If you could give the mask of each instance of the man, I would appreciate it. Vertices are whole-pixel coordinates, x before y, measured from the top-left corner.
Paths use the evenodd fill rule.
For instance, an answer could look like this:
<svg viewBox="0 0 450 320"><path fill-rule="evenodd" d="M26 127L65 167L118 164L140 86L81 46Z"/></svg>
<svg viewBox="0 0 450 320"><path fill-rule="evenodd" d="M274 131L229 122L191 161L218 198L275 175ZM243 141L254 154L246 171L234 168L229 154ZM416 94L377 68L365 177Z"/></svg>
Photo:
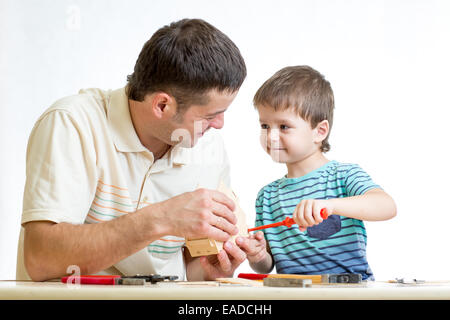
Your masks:
<svg viewBox="0 0 450 320"><path fill-rule="evenodd" d="M80 274L146 274L155 273L178 276L190 280L205 280L229 276L245 258L245 253L226 239L238 233L233 201L216 190L221 181L229 185L229 166L223 143L216 133L207 131L211 128L220 129L224 123L224 113L232 102L246 76L245 63L237 47L228 37L207 22L197 19L184 19L159 29L143 47L126 87L112 92L93 89L83 90L77 95L60 99L39 118L30 135L27 152L27 169L18 257L17 278L39 281L61 277L79 268ZM225 242L224 249L215 256L192 258L184 245L184 240L207 237ZM216 161L204 161L212 158Z"/></svg>

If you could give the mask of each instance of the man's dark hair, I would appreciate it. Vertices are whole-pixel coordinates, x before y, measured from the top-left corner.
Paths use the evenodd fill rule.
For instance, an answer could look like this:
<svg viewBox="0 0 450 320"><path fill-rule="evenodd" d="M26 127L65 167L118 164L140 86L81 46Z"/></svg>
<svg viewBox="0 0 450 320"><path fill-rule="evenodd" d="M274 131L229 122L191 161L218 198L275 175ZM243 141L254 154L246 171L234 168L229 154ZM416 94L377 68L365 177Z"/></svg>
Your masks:
<svg viewBox="0 0 450 320"><path fill-rule="evenodd" d="M156 31L143 47L136 62L133 73L127 77L128 82L127 91L128 98L141 102L147 94L159 91L163 91L175 97L179 111L193 104L203 104L208 102L206 94L210 90L215 89L220 92L227 91L231 93L238 91L246 76L246 66L238 48L225 34L210 24L200 19L184 19L163 27Z"/></svg>

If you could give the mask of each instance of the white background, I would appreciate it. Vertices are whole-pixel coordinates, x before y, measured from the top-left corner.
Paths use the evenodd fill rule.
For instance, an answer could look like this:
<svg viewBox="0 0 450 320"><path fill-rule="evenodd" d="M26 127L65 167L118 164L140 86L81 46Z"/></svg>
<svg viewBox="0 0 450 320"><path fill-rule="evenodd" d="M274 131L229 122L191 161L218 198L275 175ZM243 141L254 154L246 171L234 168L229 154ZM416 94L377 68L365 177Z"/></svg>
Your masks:
<svg viewBox="0 0 450 320"><path fill-rule="evenodd" d="M181 18L202 18L216 26L229 36L241 50L248 68L248 76L238 96L225 116L224 136L232 165L232 185L247 215L247 223L253 226L255 197L260 188L285 174L284 166L272 162L259 145L259 128L257 115L252 105L253 95L263 81L283 66L307 64L322 72L332 84L336 102L335 120L330 139L332 150L327 155L329 159L360 164L396 201L399 215L392 220L381 222L366 222L368 237L368 259L378 281L399 277L413 277L421 279L447 279L450 268L449 236L450 212L448 202L450 183L448 141L450 50L450 1L419 1L260 1L114 1L110 0L18 1L0 0L0 279L14 279L17 243L25 177L25 153L28 136L37 117L58 98L76 93L81 88L96 87L104 89L114 89L124 86L145 41L160 27ZM252 272L245 262L237 272Z"/></svg>

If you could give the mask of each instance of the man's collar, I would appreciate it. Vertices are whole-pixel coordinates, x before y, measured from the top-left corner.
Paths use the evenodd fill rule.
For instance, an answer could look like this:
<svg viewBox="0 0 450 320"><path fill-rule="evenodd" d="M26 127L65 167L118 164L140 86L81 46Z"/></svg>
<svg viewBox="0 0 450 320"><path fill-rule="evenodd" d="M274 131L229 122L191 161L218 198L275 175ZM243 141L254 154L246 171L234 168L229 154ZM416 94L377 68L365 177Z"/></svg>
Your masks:
<svg viewBox="0 0 450 320"><path fill-rule="evenodd" d="M107 116L109 125L113 134L113 139L117 150L121 152L150 152L146 147L142 145L133 125L130 113L128 99L124 88L111 91L109 104L107 107ZM185 165L191 163L193 148L184 148L179 145L174 145L163 158L169 157L169 162L178 165Z"/></svg>
<svg viewBox="0 0 450 320"><path fill-rule="evenodd" d="M111 92L109 105L107 107L107 114L108 122L112 132L114 143L118 151L125 152L140 152L148 150L141 143L132 123L127 96L125 92L125 87Z"/></svg>
<svg viewBox="0 0 450 320"><path fill-rule="evenodd" d="M176 165L185 165L190 163L192 159L193 153L193 148L184 148L179 145L174 145L176 146L172 147L171 153L172 163Z"/></svg>

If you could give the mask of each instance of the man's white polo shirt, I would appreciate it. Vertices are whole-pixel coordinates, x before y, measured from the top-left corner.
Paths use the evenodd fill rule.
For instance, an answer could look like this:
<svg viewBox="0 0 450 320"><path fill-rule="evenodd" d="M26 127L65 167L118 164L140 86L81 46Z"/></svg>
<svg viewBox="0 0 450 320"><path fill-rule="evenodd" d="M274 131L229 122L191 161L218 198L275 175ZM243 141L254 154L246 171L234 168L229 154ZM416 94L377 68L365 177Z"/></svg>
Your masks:
<svg viewBox="0 0 450 320"><path fill-rule="evenodd" d="M217 131L208 131L193 148L172 147L161 159L154 161L153 154L142 145L136 133L130 116L127 96L123 88L113 91L104 91L97 89L80 90L79 94L58 100L38 119L31 133L28 144L26 166L26 179L21 223L42 220L80 224L100 223L134 211L149 204L166 200L182 193L192 191L199 187L216 189L221 180L229 186L229 164L223 142ZM101 274L122 274L126 275L147 274L178 275L180 279L185 279L185 268L183 256L184 238L165 236L135 254L104 270ZM17 280L29 279L23 260L23 228L21 228L18 253Z"/></svg>

